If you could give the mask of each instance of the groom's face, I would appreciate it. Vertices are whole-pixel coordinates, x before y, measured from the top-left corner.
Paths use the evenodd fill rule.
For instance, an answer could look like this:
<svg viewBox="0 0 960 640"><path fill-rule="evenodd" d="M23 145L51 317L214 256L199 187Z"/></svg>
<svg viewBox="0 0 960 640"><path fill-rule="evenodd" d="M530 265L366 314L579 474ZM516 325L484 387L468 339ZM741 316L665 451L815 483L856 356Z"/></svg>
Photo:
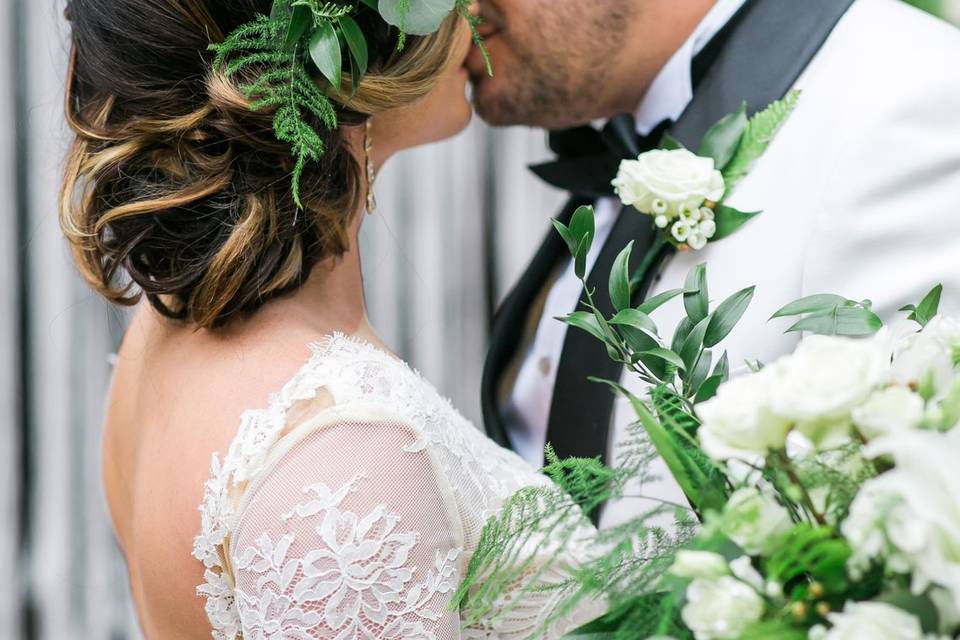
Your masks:
<svg viewBox="0 0 960 640"><path fill-rule="evenodd" d="M483 23L481 30L493 61L494 76L487 77L479 50L472 51L468 63L474 85L474 99L480 116L494 125L520 124L550 128L568 127L605 116L597 89L606 82L638 5L635 0L478 0Z"/></svg>

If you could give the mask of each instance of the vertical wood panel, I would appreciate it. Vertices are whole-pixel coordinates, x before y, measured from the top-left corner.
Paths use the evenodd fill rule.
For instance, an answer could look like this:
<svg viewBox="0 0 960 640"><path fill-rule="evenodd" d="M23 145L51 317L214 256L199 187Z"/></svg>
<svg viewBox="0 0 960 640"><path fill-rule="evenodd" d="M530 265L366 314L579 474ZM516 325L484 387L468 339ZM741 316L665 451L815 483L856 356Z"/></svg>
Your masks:
<svg viewBox="0 0 960 640"><path fill-rule="evenodd" d="M5 584L0 584L0 638L17 638L20 634L18 597L22 579L18 564L18 541L19 449L20 402L21 386L19 382L19 315L16 178L16 135L0 136L0 208L5 214L4 230L0 235L0 524L0 576L6 576ZM3 54L0 58L0 87L9 89L0 93L0 131L14 133L16 125L16 93L8 88L15 86L16 67L15 6L10 2L0 3L0 32L3 44Z"/></svg>

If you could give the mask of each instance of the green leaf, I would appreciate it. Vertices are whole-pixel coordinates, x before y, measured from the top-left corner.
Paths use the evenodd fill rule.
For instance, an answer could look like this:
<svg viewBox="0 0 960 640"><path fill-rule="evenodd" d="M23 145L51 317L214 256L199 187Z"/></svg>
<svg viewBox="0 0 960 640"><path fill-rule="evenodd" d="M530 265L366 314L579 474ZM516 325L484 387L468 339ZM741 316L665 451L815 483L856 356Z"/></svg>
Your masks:
<svg viewBox="0 0 960 640"><path fill-rule="evenodd" d="M783 99L776 101L750 119L735 155L723 170L728 195L746 177L756 161L764 154L779 130L795 108L800 96L800 91L792 90Z"/></svg>
<svg viewBox="0 0 960 640"><path fill-rule="evenodd" d="M415 35L428 35L436 32L444 20L453 10L455 6L455 0L383 0L379 0L379 12L386 22L404 32Z"/></svg>
<svg viewBox="0 0 960 640"><path fill-rule="evenodd" d="M696 394L701 386L709 376L710 368L712 361L712 352L709 350L703 350L698 357L689 376L689 388L692 393Z"/></svg>
<svg viewBox="0 0 960 640"><path fill-rule="evenodd" d="M351 54L352 58L356 63L359 77L361 78L366 74L368 67L368 45L360 27L352 17L348 16L344 16L339 19L340 28Z"/></svg>
<svg viewBox="0 0 960 640"><path fill-rule="evenodd" d="M661 347L657 347L643 352L639 355L655 357L675 366L680 369L684 369L686 366L683 360L673 351Z"/></svg>
<svg viewBox="0 0 960 640"><path fill-rule="evenodd" d="M592 312L576 311L565 317L555 318L569 325L585 331L605 344L607 339L601 326Z"/></svg>
<svg viewBox="0 0 960 640"><path fill-rule="evenodd" d="M676 150L685 148L684 145L668 132L665 132L662 137L657 147L664 150Z"/></svg>
<svg viewBox="0 0 960 640"><path fill-rule="evenodd" d="M592 236L588 234L582 237L574 257L575 275L582 280L586 277L586 261L592 240Z"/></svg>
<svg viewBox="0 0 960 640"><path fill-rule="evenodd" d="M284 41L284 48L291 51L298 43L313 23L312 12L307 6L295 6L293 9Z"/></svg>
<svg viewBox="0 0 960 640"><path fill-rule="evenodd" d="M704 346L712 347L720 343L732 330L741 319L752 299L755 291L755 287L749 287L732 295L717 307L706 330L704 338Z"/></svg>
<svg viewBox="0 0 960 640"><path fill-rule="evenodd" d="M702 263L690 270L685 281L684 304L687 315L694 324L698 323L709 314L709 305L706 275L706 265Z"/></svg>
<svg viewBox="0 0 960 640"><path fill-rule="evenodd" d="M581 206L575 212L571 219L569 226L570 231L574 240L573 247L579 247L586 236L590 239L587 245L587 252L591 248L593 239L595 234L595 219L593 207L589 206Z"/></svg>
<svg viewBox="0 0 960 640"><path fill-rule="evenodd" d="M649 315L662 306L671 300L684 293L684 289L672 289L656 295L645 301L637 307L637 310Z"/></svg>
<svg viewBox="0 0 960 640"><path fill-rule="evenodd" d="M333 25L328 22L322 22L311 36L309 49L311 58L318 69L321 73L337 91L341 90L343 58L339 38Z"/></svg>
<svg viewBox="0 0 960 640"><path fill-rule="evenodd" d="M656 325L650 317L638 310L628 308L620 311L608 322L612 325L625 326L632 327L645 332L653 336L657 336L657 329Z"/></svg>
<svg viewBox="0 0 960 640"><path fill-rule="evenodd" d="M737 111L724 117L709 129L701 142L697 155L703 157L709 157L714 159L716 169L723 170L729 163L737 150L748 124L748 119L746 115L746 102L743 102Z"/></svg>
<svg viewBox="0 0 960 640"><path fill-rule="evenodd" d="M744 212L722 204L718 204L714 210L716 229L715 235L709 240L716 241L725 238L733 234L748 222L762 212Z"/></svg>
<svg viewBox="0 0 960 640"><path fill-rule="evenodd" d="M722 380L725 381L729 378L729 361L727 352L725 351L714 368L713 375L717 376L721 376Z"/></svg>
<svg viewBox="0 0 960 640"><path fill-rule="evenodd" d="M858 307L838 307L830 311L814 313L798 321L788 329L786 333L804 331L822 335L831 335L857 337L873 335L882 328L883 324L882 320L870 310Z"/></svg>
<svg viewBox="0 0 960 640"><path fill-rule="evenodd" d="M684 342L680 352L680 356L685 364L687 370L692 371L694 365L699 356L707 328L713 317L709 316L696 324Z"/></svg>
<svg viewBox="0 0 960 640"><path fill-rule="evenodd" d="M849 303L847 299L841 296L832 294L816 294L799 299L784 306L771 316L771 319L800 315L808 313L819 313L832 310L837 307Z"/></svg>
<svg viewBox="0 0 960 640"><path fill-rule="evenodd" d="M619 311L630 308L631 298L631 291L630 282L629 263L634 243L632 240L620 253L615 260L610 273L608 286L610 298L615 310Z"/></svg>
<svg viewBox="0 0 960 640"><path fill-rule="evenodd" d="M927 294L917 307L911 319L916 320L921 326L925 327L938 313L943 288L942 284L938 284Z"/></svg>
<svg viewBox="0 0 960 640"><path fill-rule="evenodd" d="M699 403L707 401L715 396L720 386L724 381L724 377L715 373L707 378L696 389L694 403Z"/></svg>
<svg viewBox="0 0 960 640"><path fill-rule="evenodd" d="M675 330L671 343L671 349L675 352L679 353L687 337L694 328L694 323L687 317L681 318L681 320Z"/></svg>
<svg viewBox="0 0 960 640"><path fill-rule="evenodd" d="M644 402L619 384L608 381L594 380L608 385L617 391L629 400L640 422L657 452L665 462L672 475L691 502L695 504L701 504L701 492L699 488L700 483L691 476L691 470L699 469L689 458L682 445L649 410Z"/></svg>
<svg viewBox="0 0 960 640"><path fill-rule="evenodd" d="M558 220L552 218L551 222L558 233L560 234L568 248L571 257L575 256L579 242L578 240L574 238L572 231L568 227Z"/></svg>

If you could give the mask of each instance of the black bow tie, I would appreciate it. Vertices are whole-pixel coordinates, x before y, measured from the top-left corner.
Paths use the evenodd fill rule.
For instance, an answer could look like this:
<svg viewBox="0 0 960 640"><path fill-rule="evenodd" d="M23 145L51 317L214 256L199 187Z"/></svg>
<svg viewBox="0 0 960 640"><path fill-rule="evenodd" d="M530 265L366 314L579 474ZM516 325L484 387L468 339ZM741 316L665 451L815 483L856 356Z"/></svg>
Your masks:
<svg viewBox="0 0 960 640"><path fill-rule="evenodd" d="M558 156L557 160L529 167L535 174L547 183L581 197L593 199L615 195L612 183L617 174L621 160L634 159L640 154L657 146L670 123L665 121L645 137L636 133L636 123L633 115L625 114L613 117L601 131L585 126L550 133L550 147Z"/></svg>

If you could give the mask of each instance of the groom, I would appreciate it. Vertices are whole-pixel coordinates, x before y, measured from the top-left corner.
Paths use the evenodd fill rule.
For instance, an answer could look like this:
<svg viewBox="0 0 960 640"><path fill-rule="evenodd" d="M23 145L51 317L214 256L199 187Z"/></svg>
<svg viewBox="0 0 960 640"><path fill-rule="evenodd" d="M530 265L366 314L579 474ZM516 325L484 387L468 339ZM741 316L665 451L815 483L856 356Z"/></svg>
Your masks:
<svg viewBox="0 0 960 640"><path fill-rule="evenodd" d="M792 350L797 337L767 318L784 303L815 293L838 293L858 300L869 296L881 317L891 318L899 306L916 301L937 282L945 284L945 305L960 301L960 64L960 31L894 0L478 0L496 75L485 77L478 50L470 55L478 113L494 125L523 124L547 128L557 161L533 168L542 178L571 194L569 204L556 216L565 222L579 204L595 205L597 226L594 247L588 258L588 285L596 288L601 308L610 311L606 282L615 256L633 239L638 257L653 237L649 218L619 204L608 185L620 160L653 147L666 130L693 149L710 125L746 101L751 114L795 88L802 89L799 105L761 161L727 201L735 209L763 212L735 234L698 251L662 254L633 301L682 285L689 268L706 261L711 299L717 301L746 286L758 285L752 306L725 344L733 374L746 359L768 361ZM551 231L497 314L483 380L482 401L488 434L538 465L548 441L560 455L614 459L634 414L627 403L587 377L618 379L623 374L598 341L553 319L574 311L583 294L561 238ZM611 526L653 506L649 498L683 503L680 489L670 479L638 489L638 497L606 505L600 517L601 526ZM677 299L654 316L667 338L684 313ZM641 394L640 384L626 376L623 384ZM607 120L601 134L591 123Z"/></svg>

